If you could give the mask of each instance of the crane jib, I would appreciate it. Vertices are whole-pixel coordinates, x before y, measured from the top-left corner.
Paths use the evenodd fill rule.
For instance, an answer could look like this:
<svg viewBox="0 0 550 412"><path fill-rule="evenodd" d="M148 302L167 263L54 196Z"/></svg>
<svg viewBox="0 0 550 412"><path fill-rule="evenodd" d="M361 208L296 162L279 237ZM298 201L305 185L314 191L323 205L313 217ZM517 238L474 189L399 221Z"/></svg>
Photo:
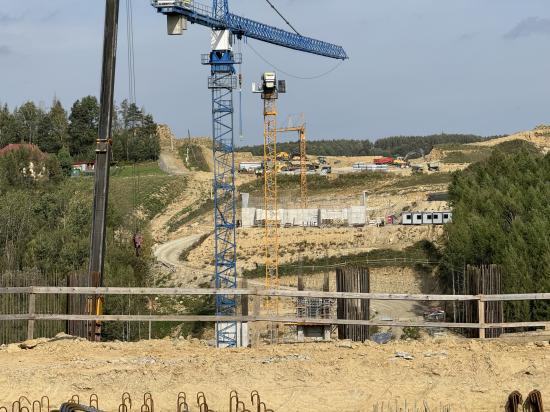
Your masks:
<svg viewBox="0 0 550 412"><path fill-rule="evenodd" d="M226 29L239 37L246 37L288 48L304 52L331 58L344 60L349 58L343 47L319 40L302 36L240 16L229 13L222 19L214 17L210 8L194 2L184 5L173 5L167 6L167 1L153 1L153 6L156 7L158 12L164 14L179 14L184 16L189 22L198 24L215 29Z"/></svg>

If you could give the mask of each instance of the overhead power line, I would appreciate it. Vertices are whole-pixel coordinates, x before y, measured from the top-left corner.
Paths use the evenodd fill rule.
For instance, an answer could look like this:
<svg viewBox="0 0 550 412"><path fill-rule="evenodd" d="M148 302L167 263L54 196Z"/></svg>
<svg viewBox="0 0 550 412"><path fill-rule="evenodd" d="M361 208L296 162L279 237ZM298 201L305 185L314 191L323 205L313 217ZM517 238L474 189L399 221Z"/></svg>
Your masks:
<svg viewBox="0 0 550 412"><path fill-rule="evenodd" d="M286 76L301 80L313 80L321 78L330 74L339 68L344 61L337 62L332 68L325 72L316 75L308 76L302 76L293 74L283 70L278 67L272 63L267 59L260 54L248 41L246 45L252 50L254 54L267 64L272 67L277 71L286 75Z"/></svg>

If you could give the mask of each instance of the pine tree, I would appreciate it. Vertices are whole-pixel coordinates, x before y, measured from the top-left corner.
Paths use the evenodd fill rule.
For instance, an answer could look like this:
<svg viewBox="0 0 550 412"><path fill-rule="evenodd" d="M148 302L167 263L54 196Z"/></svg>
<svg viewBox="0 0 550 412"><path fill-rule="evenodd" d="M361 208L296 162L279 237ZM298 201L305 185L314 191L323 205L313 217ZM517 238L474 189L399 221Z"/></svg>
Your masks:
<svg viewBox="0 0 550 412"><path fill-rule="evenodd" d="M88 96L76 101L73 105L69 118L68 136L69 138L68 146L72 155L82 160L89 158L93 152L94 144L98 134L99 116L99 105L97 99L93 96Z"/></svg>
<svg viewBox="0 0 550 412"><path fill-rule="evenodd" d="M56 153L64 146L68 144L68 123L67 114L62 105L58 100L55 99L50 110L43 118L39 130L39 138L38 145L42 151L50 153Z"/></svg>
<svg viewBox="0 0 550 412"><path fill-rule="evenodd" d="M460 269L465 264L500 264L504 269L503 282L503 293L524 293L547 292L550 288L550 204L550 154L543 156L521 145L517 152L506 153L498 148L490 158L471 166L466 170L455 175L449 190L453 212L453 223L446 227L446 243L442 266L448 276L453 269ZM550 314L550 305L546 302L512 302L505 306L507 320L536 320L547 319ZM447 277L449 286L452 279Z"/></svg>
<svg viewBox="0 0 550 412"><path fill-rule="evenodd" d="M39 127L45 114L42 110L33 103L29 101L14 111L14 115L16 122L16 132L21 143L37 144Z"/></svg>

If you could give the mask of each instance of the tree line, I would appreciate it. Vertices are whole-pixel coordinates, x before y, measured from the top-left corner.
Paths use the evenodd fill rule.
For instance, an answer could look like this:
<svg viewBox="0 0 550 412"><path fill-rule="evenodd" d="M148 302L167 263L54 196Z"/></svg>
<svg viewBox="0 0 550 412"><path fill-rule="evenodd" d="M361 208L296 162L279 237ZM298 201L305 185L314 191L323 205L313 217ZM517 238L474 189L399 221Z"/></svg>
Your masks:
<svg viewBox="0 0 550 412"><path fill-rule="evenodd" d="M45 109L31 101L27 102L11 111L6 104L0 107L0 148L12 143L22 143L33 144L39 147L42 152L53 154L60 154L65 157L69 156L76 161L93 161L95 157L95 143L98 133L100 106L96 97L92 96L86 96L74 102L69 112L65 109L59 100L54 99L49 109ZM113 157L115 161L137 161L156 160L160 152L159 138L153 116L133 103L124 100L120 105L116 107L113 128Z"/></svg>
<svg viewBox="0 0 550 412"><path fill-rule="evenodd" d="M435 145L444 144L462 144L480 142L491 138L467 134L436 134L438 135L420 136L398 136L382 138L375 141L354 139L312 140L307 142L307 151L309 155L321 156L405 156L409 153L411 158L421 157L421 153L429 154ZM299 153L299 141L283 142L277 145L278 151L284 151L290 153ZM254 146L244 146L236 150L243 152L251 152L256 156L263 156L263 145L256 145Z"/></svg>
<svg viewBox="0 0 550 412"><path fill-rule="evenodd" d="M497 264L503 266L502 293L525 293L548 292L550 288L550 201L550 154L543 155L533 146L525 142L513 141L498 147L489 158L474 164L462 172L455 174L449 189L450 200L453 211L453 224L446 226L445 243L442 260L442 268L450 291L452 286L452 272L461 273L465 265ZM542 301L534 302L511 302L505 304L505 317L507 321L547 320L550 315L550 303Z"/></svg>

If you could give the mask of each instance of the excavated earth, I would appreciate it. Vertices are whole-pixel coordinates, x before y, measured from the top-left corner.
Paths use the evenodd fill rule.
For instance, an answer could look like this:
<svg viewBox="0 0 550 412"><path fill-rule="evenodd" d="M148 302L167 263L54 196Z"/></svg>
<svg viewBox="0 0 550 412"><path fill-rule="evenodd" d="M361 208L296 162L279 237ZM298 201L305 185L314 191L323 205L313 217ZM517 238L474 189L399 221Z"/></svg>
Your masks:
<svg viewBox="0 0 550 412"><path fill-rule="evenodd" d="M75 394L86 400L94 393L98 394L100 410L117 411L122 392L130 392L134 401L133 410L139 410L144 392L151 392L157 411L174 411L178 392L185 391L192 400L198 391L204 391L210 408L215 411L228 411L229 392L234 389L245 399L252 390L258 390L266 404L275 411L371 411L377 402L396 400L412 405L426 401L434 408L450 403L453 411L502 411L508 393L518 389L525 397L532 389L538 389L550 400L550 345L546 342L515 344L492 341L465 340L451 337L416 341L394 341L385 345L353 343L348 341L270 346L264 345L251 349L218 350L199 340L171 339L133 343L91 343L66 336L56 341L39 340L28 342L25 350L14 344L0 348L0 406L10 407L22 394L33 400L47 394L54 405L58 405ZM395 356L399 352L404 352L408 360Z"/></svg>

